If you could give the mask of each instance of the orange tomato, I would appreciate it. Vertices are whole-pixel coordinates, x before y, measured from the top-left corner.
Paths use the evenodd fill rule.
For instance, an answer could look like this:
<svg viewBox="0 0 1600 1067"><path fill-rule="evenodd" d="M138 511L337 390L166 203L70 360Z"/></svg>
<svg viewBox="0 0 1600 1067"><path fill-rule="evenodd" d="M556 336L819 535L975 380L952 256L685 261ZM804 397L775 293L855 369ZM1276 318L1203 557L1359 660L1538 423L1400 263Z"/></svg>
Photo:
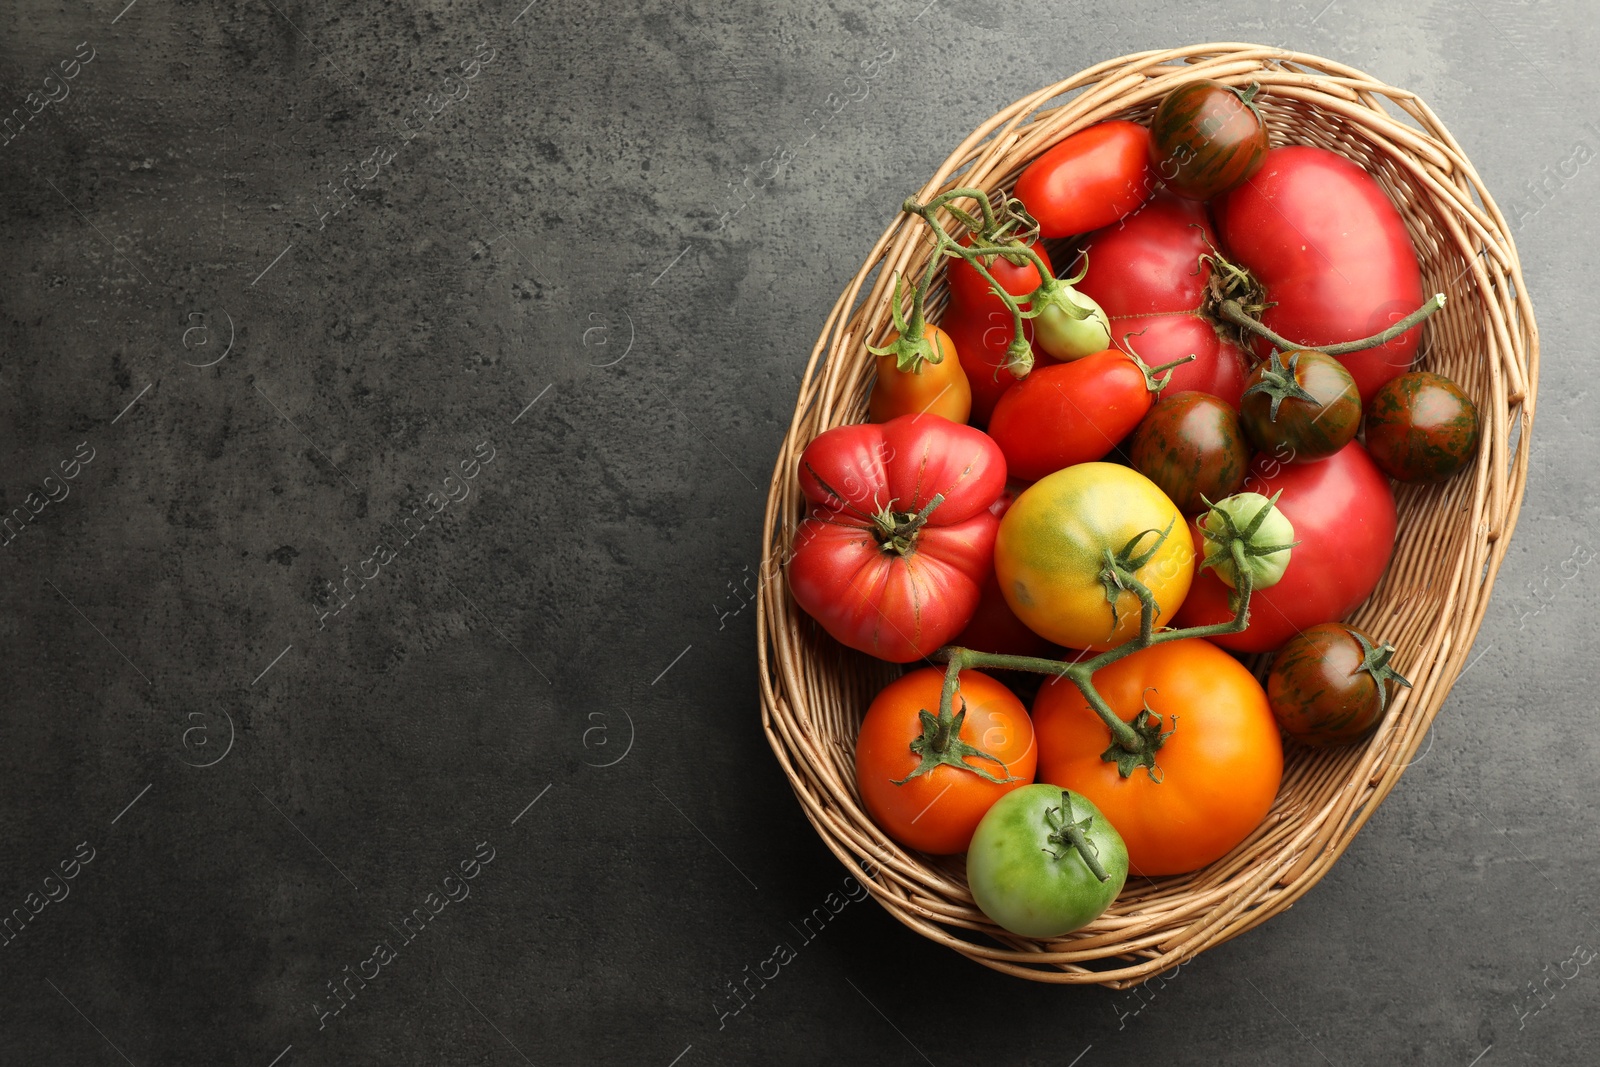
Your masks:
<svg viewBox="0 0 1600 1067"><path fill-rule="evenodd" d="M983 815L1002 795L1033 782L1037 759L1033 727L1024 706L1003 684L977 671L961 671L945 736L950 743L948 759L963 764L937 763L924 773L909 777L930 759L912 748L935 736L944 670L924 668L908 673L885 687L874 700L861 726L856 747L857 784L867 811L883 830L904 846L940 856L965 852ZM994 757L990 760L961 749L956 740ZM965 713L958 732L950 728L965 704Z"/></svg>
<svg viewBox="0 0 1600 1067"><path fill-rule="evenodd" d="M924 325L924 336L941 356L940 362L921 361L915 371L900 372L894 355L877 356L877 379L869 399L869 422L885 422L900 415L928 413L940 415L956 423L967 424L971 412L972 394L970 383L962 366L953 340L938 325ZM892 334L885 344L892 344L900 335Z"/></svg>
<svg viewBox="0 0 1600 1067"><path fill-rule="evenodd" d="M1100 759L1111 742L1107 728L1070 680L1054 679L1041 689L1032 709L1039 744L1039 780L1078 791L1097 805L1126 841L1131 869L1144 876L1192 872L1224 856L1256 828L1270 809L1281 781L1283 762L1281 739L1264 690L1251 673L1233 657L1201 638L1153 645L1102 668L1092 677L1096 688L1120 719L1131 722L1145 705L1162 717L1160 731L1172 731L1155 755L1157 770L1154 776L1141 767L1123 779L1116 764Z"/></svg>

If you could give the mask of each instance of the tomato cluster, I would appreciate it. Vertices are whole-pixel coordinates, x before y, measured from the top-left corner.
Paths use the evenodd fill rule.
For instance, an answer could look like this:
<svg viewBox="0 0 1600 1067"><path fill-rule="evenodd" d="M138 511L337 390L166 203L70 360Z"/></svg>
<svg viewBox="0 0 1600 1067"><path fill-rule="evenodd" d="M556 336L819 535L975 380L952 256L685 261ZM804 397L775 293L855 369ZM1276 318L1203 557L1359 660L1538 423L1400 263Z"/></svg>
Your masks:
<svg viewBox="0 0 1600 1067"><path fill-rule="evenodd" d="M981 189L956 189L907 208L933 229L938 252L909 297L896 280L890 334L882 337L868 423L825 430L802 453L798 479L812 509L796 530L787 576L795 601L841 644L912 669L878 693L861 725L854 758L861 803L883 831L902 845L936 855L965 854L973 899L995 922L1023 937L1056 938L1096 918L1118 895L1127 876L1182 874L1220 860L1257 832L1279 793L1286 737L1309 746L1360 742L1383 722L1397 674L1392 646L1343 622L1375 590L1391 559L1398 523L1391 481L1439 482L1461 471L1478 452L1478 413L1463 389L1440 375L1411 370L1423 320L1444 298L1424 302L1419 262L1398 212L1374 177L1332 150L1302 146L1270 148L1255 89L1198 80L1171 93L1146 125L1115 119L1071 135L1034 160L999 206ZM943 269L950 302L938 326L924 320L927 292ZM1264 686L1235 655L1276 651Z"/></svg>

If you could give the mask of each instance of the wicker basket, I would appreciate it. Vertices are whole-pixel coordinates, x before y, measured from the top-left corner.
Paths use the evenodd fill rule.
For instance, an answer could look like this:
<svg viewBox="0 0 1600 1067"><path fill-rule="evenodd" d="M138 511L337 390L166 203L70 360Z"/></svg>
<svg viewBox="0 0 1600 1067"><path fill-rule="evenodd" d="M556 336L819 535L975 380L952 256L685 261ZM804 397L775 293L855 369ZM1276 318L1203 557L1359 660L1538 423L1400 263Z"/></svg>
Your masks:
<svg viewBox="0 0 1600 1067"><path fill-rule="evenodd" d="M902 215L885 232L833 308L805 371L793 420L776 462L767 505L758 618L763 725L809 820L839 860L870 875L864 882L882 905L905 925L996 970L1039 981L1131 987L1239 934L1288 907L1321 878L1399 779L1431 725L1475 638L1524 493L1537 373L1537 331L1507 223L1452 137L1422 101L1346 66L1313 56L1249 44L1210 44L1132 55L1103 63L1018 101L986 122L961 144L918 194L922 201L957 185L1008 191L1025 164L1071 133L1110 117L1146 119L1162 96L1182 81L1204 76L1237 86L1261 82L1260 106L1274 142L1319 145L1354 159L1377 178L1402 213L1421 260L1425 292L1445 292L1449 303L1426 324L1418 365L1453 377L1478 403L1485 433L1476 465L1440 487L1398 487L1399 533L1394 560L1381 584L1352 620L1399 647L1398 666L1415 684L1393 700L1378 731L1363 745L1321 752L1290 744L1280 794L1263 824L1227 856L1191 875L1132 881L1105 915L1073 935L1047 942L1018 938L996 927L973 905L961 857L935 859L901 848L878 829L863 810L854 782L853 749L859 723L874 694L900 670L838 646L800 611L786 590L782 565L804 504L795 475L796 458L816 433L863 419L874 367L862 339L883 336L892 271L916 277L932 247L922 222ZM933 318L943 304L942 279L929 306Z"/></svg>

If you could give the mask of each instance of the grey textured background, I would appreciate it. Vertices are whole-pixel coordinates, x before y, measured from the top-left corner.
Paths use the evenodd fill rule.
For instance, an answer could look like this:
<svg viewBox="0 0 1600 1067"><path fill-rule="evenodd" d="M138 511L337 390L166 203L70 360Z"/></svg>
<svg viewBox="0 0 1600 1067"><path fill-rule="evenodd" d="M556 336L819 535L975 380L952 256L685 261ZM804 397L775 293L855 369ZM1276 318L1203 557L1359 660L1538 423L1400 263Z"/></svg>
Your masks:
<svg viewBox="0 0 1600 1067"><path fill-rule="evenodd" d="M366 3L23 0L0 17L0 79L16 107L85 41L95 56L0 154L2 500L9 511L86 441L95 458L0 556L0 912L21 906L83 841L95 856L0 954L0 1062L22 1064L968 1063L1592 1063L1600 974L1567 960L1596 946L1593 550L1596 169L1561 167L1579 142L1597 151L1594 8L1585 2L1371 3L868 3ZM897 205L981 118L1035 87L1130 50L1216 39L1256 40L1330 56L1420 92L1452 129L1516 224L1545 352L1527 503L1474 656L1413 768L1332 873L1293 910L1137 994L1037 986L994 975L912 935L870 903L852 904L810 944L790 933L845 877L805 824L758 728L753 617L740 588L756 569L762 496L802 366L825 312ZM314 605L479 447L495 459L325 627ZM328 988L482 843L494 860L335 1017ZM737 1016L726 992L781 939L800 954ZM385 147L395 157L335 216L327 193ZM889 50L878 75L821 130L812 112L860 90L861 63ZM459 64L493 52L466 83Z"/></svg>

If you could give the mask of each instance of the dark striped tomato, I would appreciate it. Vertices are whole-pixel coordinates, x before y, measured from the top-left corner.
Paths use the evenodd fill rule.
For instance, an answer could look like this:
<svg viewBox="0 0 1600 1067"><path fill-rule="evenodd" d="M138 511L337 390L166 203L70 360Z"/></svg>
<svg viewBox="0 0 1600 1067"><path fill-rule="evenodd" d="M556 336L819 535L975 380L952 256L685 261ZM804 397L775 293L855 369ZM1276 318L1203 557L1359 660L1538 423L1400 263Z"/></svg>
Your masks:
<svg viewBox="0 0 1600 1067"><path fill-rule="evenodd" d="M1472 400L1449 378L1429 372L1410 372L1393 379L1377 391L1368 406L1366 442L1373 460L1386 474L1402 482L1435 482L1447 479L1465 466L1477 451L1480 430L1477 409Z"/></svg>
<svg viewBox="0 0 1600 1067"><path fill-rule="evenodd" d="M1388 646L1380 646L1362 631L1339 622L1314 625L1288 641L1275 657L1265 686L1273 714L1284 733L1316 746L1346 744L1367 736L1381 719L1387 703Z"/></svg>
<svg viewBox="0 0 1600 1067"><path fill-rule="evenodd" d="M1206 508L1202 497L1215 502L1235 493L1242 487L1251 455L1234 410L1221 399L1202 392L1190 391L1163 396L1141 421L1132 438L1130 460L1133 467L1158 485L1186 516Z"/></svg>
<svg viewBox="0 0 1600 1067"><path fill-rule="evenodd" d="M1271 359L1258 365L1248 377L1240 406L1241 422L1246 435L1258 450L1284 457L1286 462L1301 462L1325 458L1339 451L1356 436L1362 415L1360 399L1351 374L1336 358L1314 350L1300 350L1284 354L1275 351Z"/></svg>
<svg viewBox="0 0 1600 1067"><path fill-rule="evenodd" d="M1171 191L1188 199L1207 200L1244 182L1263 164L1269 145L1266 127L1252 100L1256 86L1241 92L1213 80L1197 80L1175 88L1161 102L1151 120L1151 160L1157 174Z"/></svg>

